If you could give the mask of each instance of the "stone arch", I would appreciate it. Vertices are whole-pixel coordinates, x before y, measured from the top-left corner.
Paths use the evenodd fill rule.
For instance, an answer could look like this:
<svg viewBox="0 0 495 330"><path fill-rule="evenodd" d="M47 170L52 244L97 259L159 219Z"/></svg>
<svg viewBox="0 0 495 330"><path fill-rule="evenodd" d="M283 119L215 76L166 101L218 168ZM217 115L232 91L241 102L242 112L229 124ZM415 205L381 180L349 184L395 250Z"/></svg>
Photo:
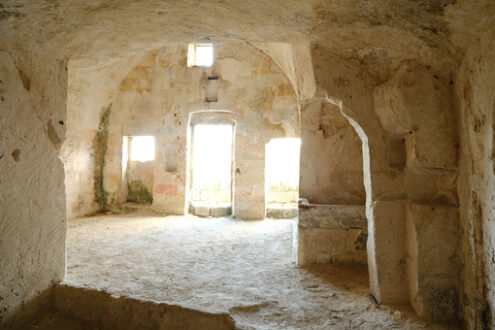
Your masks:
<svg viewBox="0 0 495 330"><path fill-rule="evenodd" d="M407 303L409 298L405 265L405 243L406 238L405 219L406 204L395 190L394 176L400 175L399 170L390 167L386 159L381 159L388 147L385 142L392 140L381 130L373 130L369 120L362 123L357 115L337 97L324 96L316 99L337 106L343 116L353 128L361 140L363 168L363 175L362 179L366 194L365 210L361 216L365 217L364 224L367 228L367 259L371 292L379 303ZM342 223L349 222L355 227L359 220L359 211L355 208L333 206L326 211L329 217L337 220ZM297 247L299 253L305 249L299 243ZM300 209L300 222L303 215L305 211Z"/></svg>
<svg viewBox="0 0 495 330"><path fill-rule="evenodd" d="M69 61L67 77L68 82L67 101L65 126L65 138L58 155L64 161L66 199L67 219L74 218L97 212L100 208L93 200L93 180L92 173L88 170L93 166L93 161L90 156L93 151L92 143L98 129L98 122L103 111L115 102L116 96L122 83L136 65L145 61L148 53L125 57L119 61L107 63L89 63L83 59L74 59ZM91 83L98 80L98 84Z"/></svg>
<svg viewBox="0 0 495 330"><path fill-rule="evenodd" d="M239 124L236 133L236 145L245 150L241 153L236 153L236 181L235 212L237 217L247 219L263 219L265 214L264 159L264 145L272 137L299 137L299 125L296 98L287 78L266 54L246 43L233 42L216 45L217 59L211 68L187 68L183 62L187 53L187 45L170 45L165 48L152 50L142 55L140 60L123 80L114 99L110 124L110 141L116 142L108 148L109 159L106 185L110 198L114 196L118 203L119 185L112 181L118 171L120 135L155 135L157 151L154 169L153 208L158 211L173 214L185 214L187 127L189 112L201 110L229 109ZM210 77L218 76L218 100L212 103L205 99L205 88ZM167 161L178 165L169 167Z"/></svg>
<svg viewBox="0 0 495 330"><path fill-rule="evenodd" d="M366 193L366 214L368 230L367 251L368 269L371 293L379 303L407 303L409 298L407 283L407 277L405 273L405 247L404 243L406 239L405 226L405 202L398 196L393 196L393 180L389 176L396 176L401 174L395 169L391 169L385 161L378 159L380 155L389 154L383 149L388 148L384 142L391 140L381 130L377 132L361 121L351 108L338 99L326 96L328 102L338 105L342 114L355 130L362 142L363 165L363 181Z"/></svg>
<svg viewBox="0 0 495 330"><path fill-rule="evenodd" d="M458 267L457 252L457 232L456 158L457 138L455 131L455 117L451 116L452 102L448 80L431 73L427 67L413 63L406 63L393 74L389 81L382 83L354 69L351 63L335 59L325 63L333 69L326 72L330 77L317 77L325 95L332 94L328 101L339 105L343 114L355 128L363 143L364 180L367 194L366 211L368 222L368 262L371 292L379 303L410 304L422 318L448 321L456 319L458 304L458 278L454 275ZM418 109L427 108L427 113L419 117Z"/></svg>
<svg viewBox="0 0 495 330"><path fill-rule="evenodd" d="M301 106L301 136L302 140L300 174L300 194L303 199L300 204L297 231L297 256L296 260L299 265L328 262L337 263L357 263L366 264L366 242L368 233L366 221L365 202L365 192L363 183L362 144L354 129L343 115L338 105L323 98L314 98Z"/></svg>
<svg viewBox="0 0 495 330"><path fill-rule="evenodd" d="M406 207L407 196L404 185L405 145L401 139L385 130L375 112L374 89L381 82L362 69L357 64L334 55L331 51L322 45L305 43L290 45L275 43L259 44L259 47L272 57L289 79L296 90L300 109L307 103L318 100L338 106L342 114L355 129L362 142L363 158L363 181L366 192L366 216L368 228L368 263L371 291L378 303L409 303L408 277L406 271Z"/></svg>

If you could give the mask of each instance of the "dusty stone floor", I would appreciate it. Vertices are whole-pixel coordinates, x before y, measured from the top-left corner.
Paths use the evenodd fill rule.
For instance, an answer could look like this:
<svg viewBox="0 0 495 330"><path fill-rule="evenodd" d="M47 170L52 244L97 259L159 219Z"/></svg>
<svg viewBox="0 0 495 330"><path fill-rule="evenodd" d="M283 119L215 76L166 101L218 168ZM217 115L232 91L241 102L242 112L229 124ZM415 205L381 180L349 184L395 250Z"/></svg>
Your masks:
<svg viewBox="0 0 495 330"><path fill-rule="evenodd" d="M107 291L114 295L168 303L210 312L230 312L238 327L246 329L416 329L451 329L456 327L422 322L408 309L390 306L375 306L368 297L369 289L366 267L323 265L301 268L292 263L292 220L269 220L249 222L227 218L200 218L193 216L171 216L163 217L140 210L138 214L118 215L106 215L72 220L68 222L67 245L67 274L65 280L66 284Z"/></svg>

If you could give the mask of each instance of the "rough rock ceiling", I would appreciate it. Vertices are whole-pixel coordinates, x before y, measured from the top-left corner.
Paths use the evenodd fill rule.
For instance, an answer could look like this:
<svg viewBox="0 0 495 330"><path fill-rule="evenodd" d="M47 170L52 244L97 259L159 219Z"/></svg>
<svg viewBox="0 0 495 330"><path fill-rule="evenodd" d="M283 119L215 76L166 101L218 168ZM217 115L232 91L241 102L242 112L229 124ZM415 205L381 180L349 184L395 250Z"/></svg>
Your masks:
<svg viewBox="0 0 495 330"><path fill-rule="evenodd" d="M8 44L8 48L46 53L59 58L91 58L99 61L169 44L186 42L206 38L216 41L235 39L256 42L287 42L310 41L321 43L335 54L383 69L395 62L413 58L440 67L451 66L461 54L451 41L450 34L452 24L462 31L463 20L475 19L468 14L462 15L458 12L468 12L472 6L457 4L455 0L251 0L212 0L208 1L190 0L151 0L147 1L125 0L41 0L37 1L3 0L0 4L0 48ZM490 0L473 2L485 12ZM455 14L446 15L447 11Z"/></svg>

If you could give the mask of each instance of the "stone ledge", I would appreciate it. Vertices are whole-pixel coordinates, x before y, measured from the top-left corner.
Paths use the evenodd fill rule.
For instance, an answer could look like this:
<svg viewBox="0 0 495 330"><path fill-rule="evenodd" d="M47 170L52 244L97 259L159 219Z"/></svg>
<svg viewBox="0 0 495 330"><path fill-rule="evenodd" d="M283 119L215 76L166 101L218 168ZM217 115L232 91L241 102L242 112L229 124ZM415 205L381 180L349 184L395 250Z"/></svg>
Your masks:
<svg viewBox="0 0 495 330"><path fill-rule="evenodd" d="M297 251L295 258L298 265L304 265L314 263L359 263L366 264L367 254L366 249L367 235L367 221L364 205L329 205L311 204L303 200L299 205L299 215L297 223L297 231L296 235L297 243Z"/></svg>
<svg viewBox="0 0 495 330"><path fill-rule="evenodd" d="M331 205L311 204L301 203L299 206L299 227L316 228L324 228L347 229L355 228L366 229L367 225L366 214L364 205Z"/></svg>

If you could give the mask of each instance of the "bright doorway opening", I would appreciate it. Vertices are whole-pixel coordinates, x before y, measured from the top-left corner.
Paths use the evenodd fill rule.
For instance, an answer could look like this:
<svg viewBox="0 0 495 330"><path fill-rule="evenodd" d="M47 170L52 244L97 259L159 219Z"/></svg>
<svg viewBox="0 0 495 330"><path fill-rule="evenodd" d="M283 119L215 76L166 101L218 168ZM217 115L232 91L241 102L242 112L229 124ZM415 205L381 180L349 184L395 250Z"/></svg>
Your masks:
<svg viewBox="0 0 495 330"><path fill-rule="evenodd" d="M203 216L227 215L232 213L232 172L233 134L234 126L231 124L195 124L192 127L191 137L192 135L191 154L190 210L195 214Z"/></svg>
<svg viewBox="0 0 495 330"><path fill-rule="evenodd" d="M265 178L266 200L266 211L267 217L276 218L291 218L296 216L298 209L299 187L299 172L300 150L301 138L278 138L270 140L266 145L265 156Z"/></svg>

